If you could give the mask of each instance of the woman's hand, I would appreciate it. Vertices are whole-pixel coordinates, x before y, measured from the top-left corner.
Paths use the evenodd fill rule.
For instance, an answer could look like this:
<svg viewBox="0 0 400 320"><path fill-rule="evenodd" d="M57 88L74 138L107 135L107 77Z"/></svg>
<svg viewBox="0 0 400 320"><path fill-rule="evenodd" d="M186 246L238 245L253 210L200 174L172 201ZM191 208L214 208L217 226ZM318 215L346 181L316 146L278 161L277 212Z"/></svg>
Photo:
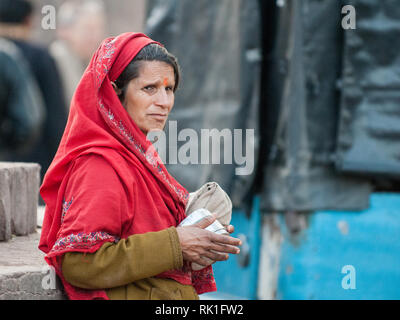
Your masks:
<svg viewBox="0 0 400 320"><path fill-rule="evenodd" d="M229 225L225 227L226 231L231 234L234 232L234 226L233 225Z"/></svg>
<svg viewBox="0 0 400 320"><path fill-rule="evenodd" d="M234 238L230 236L217 234L204 229L215 221L215 217L207 216L196 224L190 226L178 227L176 228L179 238L182 250L183 259L192 262L194 262L203 266L207 266L216 261L223 261L229 258L229 253L236 254L240 252L238 246L242 245L240 239ZM233 233L233 226L230 225L226 228L229 233Z"/></svg>

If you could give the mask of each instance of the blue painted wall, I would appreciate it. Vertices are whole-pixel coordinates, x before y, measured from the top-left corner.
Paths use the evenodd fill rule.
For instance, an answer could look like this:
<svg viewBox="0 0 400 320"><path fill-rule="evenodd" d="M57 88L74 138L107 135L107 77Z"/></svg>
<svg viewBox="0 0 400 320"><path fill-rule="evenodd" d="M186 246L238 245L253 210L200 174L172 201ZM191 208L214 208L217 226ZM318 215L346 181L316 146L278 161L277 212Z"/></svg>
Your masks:
<svg viewBox="0 0 400 320"><path fill-rule="evenodd" d="M280 250L279 274L277 284L277 299L307 300L312 299L400 299L400 194L375 193L370 196L370 209L360 212L318 211L307 215L307 227L295 236L291 235L286 225L283 214L279 214L279 225L283 239ZM205 299L257 299L257 287L264 284L259 282L259 274L258 270L261 238L260 230L261 224L259 208L259 199L255 198L253 209L249 219L242 211L234 211L232 221L236 229L234 236L246 234L250 248L250 264L245 267L240 266L237 257L233 256L227 261L214 264L214 272L217 283L218 291L214 293L201 295ZM345 286L354 283L355 289L343 289L342 282ZM341 270L346 266L354 267L354 275L348 270ZM349 280L353 276L353 283ZM268 272L267 269L259 272Z"/></svg>
<svg viewBox="0 0 400 320"><path fill-rule="evenodd" d="M370 197L370 209L360 212L319 211L308 215L308 227L301 232L296 238L291 237L282 216L280 216L280 226L284 238L281 249L281 257L278 284L277 299L400 299L400 195L375 193ZM355 289L343 289L342 282L344 277L349 280L350 272L342 273L342 268L347 265L353 266L355 271Z"/></svg>
<svg viewBox="0 0 400 320"><path fill-rule="evenodd" d="M228 261L218 262L213 265L214 274L217 285L217 292L201 295L201 298L208 299L257 299L258 272L260 245L260 221L259 198L255 196L251 214L248 218L244 211L233 210L231 224L235 226L235 231L232 236L237 237L241 234L246 236L250 251L249 264L243 268L239 263L237 255L231 255ZM242 254L244 253L242 249Z"/></svg>

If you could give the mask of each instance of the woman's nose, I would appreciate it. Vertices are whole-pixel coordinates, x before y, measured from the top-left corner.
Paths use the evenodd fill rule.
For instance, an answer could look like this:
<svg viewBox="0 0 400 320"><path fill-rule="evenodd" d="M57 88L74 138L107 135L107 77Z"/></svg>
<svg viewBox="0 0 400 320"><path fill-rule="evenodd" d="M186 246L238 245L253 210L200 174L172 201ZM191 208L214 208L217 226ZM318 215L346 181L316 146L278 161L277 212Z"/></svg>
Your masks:
<svg viewBox="0 0 400 320"><path fill-rule="evenodd" d="M161 88L158 91L156 98L156 104L162 107L168 108L170 106L172 99L171 95L164 89L166 88Z"/></svg>

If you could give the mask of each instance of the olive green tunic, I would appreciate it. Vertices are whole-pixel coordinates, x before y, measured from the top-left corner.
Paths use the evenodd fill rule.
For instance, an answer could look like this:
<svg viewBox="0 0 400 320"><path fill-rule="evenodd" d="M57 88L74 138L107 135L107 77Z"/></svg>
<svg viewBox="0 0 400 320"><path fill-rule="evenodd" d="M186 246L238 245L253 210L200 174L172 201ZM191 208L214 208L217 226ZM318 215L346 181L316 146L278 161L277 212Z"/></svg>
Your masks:
<svg viewBox="0 0 400 320"><path fill-rule="evenodd" d="M64 255L62 265L63 276L71 284L78 287L88 289L105 289L107 296L111 299L121 300L140 299L164 300L177 299L191 300L199 298L192 285L183 285L173 279L156 278L155 276L165 271L182 268L183 264L183 257L177 232L175 227L171 227L162 231L133 235L116 243L105 243L94 253L69 252Z"/></svg>

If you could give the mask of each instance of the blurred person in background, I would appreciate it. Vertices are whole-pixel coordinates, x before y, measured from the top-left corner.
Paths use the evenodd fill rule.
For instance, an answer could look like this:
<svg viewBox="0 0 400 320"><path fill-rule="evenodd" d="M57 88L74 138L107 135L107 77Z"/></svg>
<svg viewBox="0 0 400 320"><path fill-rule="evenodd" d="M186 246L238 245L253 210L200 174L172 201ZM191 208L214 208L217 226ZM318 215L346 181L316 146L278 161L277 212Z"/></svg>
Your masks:
<svg viewBox="0 0 400 320"><path fill-rule="evenodd" d="M66 122L67 117L63 89L56 63L50 55L47 49L40 46L29 41L32 29L33 4L27 0L0 0L0 36L4 37L15 44L23 54L29 65L43 97L44 104L46 111L46 116L42 132L31 152L19 155L15 154L9 161L30 162L35 162L41 164L41 178L42 180L57 150ZM39 197L41 205L43 202Z"/></svg>
<svg viewBox="0 0 400 320"><path fill-rule="evenodd" d="M32 151L42 130L43 121L45 117L45 110L43 103L42 96L28 64L20 51L16 45L7 39L0 38L0 161L7 161Z"/></svg>
<svg viewBox="0 0 400 320"><path fill-rule="evenodd" d="M58 10L57 19L57 40L50 45L50 52L56 61L58 67L61 72L66 102L65 104L68 112L70 103L75 90L90 60L92 55L98 47L101 41L105 38L106 31L106 16L103 2L98 0L70 0L62 3Z"/></svg>

